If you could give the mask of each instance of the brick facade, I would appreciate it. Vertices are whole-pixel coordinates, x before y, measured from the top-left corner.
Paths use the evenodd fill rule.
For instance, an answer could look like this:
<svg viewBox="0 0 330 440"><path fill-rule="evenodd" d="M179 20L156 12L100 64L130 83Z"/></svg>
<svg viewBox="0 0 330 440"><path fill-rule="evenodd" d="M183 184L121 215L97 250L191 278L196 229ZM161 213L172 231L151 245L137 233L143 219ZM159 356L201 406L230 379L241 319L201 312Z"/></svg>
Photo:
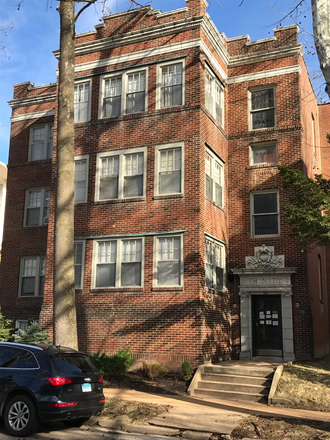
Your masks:
<svg viewBox="0 0 330 440"><path fill-rule="evenodd" d="M297 241L291 238L289 225L280 213L279 234L251 238L250 195L260 191L276 192L280 204L285 203L290 195L282 190L277 164L293 166L313 176L314 166L321 167L320 149L311 147L316 138L318 147L329 119L321 118L316 100L309 81L296 26L274 30L274 37L251 43L246 36L230 39L219 33L205 11L206 3L202 0L187 0L186 8L164 14L146 7L107 17L92 31L76 36L76 84L89 84L90 92L84 120L75 125L75 155L88 159L87 201L75 204L75 238L84 245L83 283L76 293L79 347L86 352L104 351L111 353L130 347L136 358L178 363L188 358L195 365L208 358L215 361L240 357L242 339L247 337L242 322L242 276L246 257L253 256L257 246L273 247L275 255L285 255L285 268L294 268L288 300L281 299L291 311L290 319L283 315L283 350L298 359L313 357L315 340L313 314L320 313L315 305L319 294L312 281L318 271L318 256L301 254ZM56 189L56 84L35 87L31 82L14 85L11 139L8 169L8 187L2 263L1 304L4 315L17 320L39 319L42 326L52 331L53 248L54 232L54 197ZM134 241L142 244L141 280L125 287L123 278L117 279L115 287L101 287L96 275L109 271L110 264L101 267L100 244L114 242L118 248ZM145 166L139 196L123 196L127 180L120 175L117 197L100 197L101 179L98 169L114 157L126 164L127 156L139 152ZM272 127L259 129L251 127L251 92L271 88L275 96L275 121ZM129 111L129 98L122 100L121 114L109 117L106 108L115 108L115 87L111 77L121 84L121 93L129 95L129 84L140 71L146 85L143 111ZM27 225L29 190L50 188L48 224ZM172 150L182 158L176 176L181 175L181 188L167 193L161 190L161 154L170 155ZM35 159L32 152L32 129L53 123L54 143L52 158ZM182 66L182 101L166 104L161 82L166 66ZM179 262L174 258L167 281L160 281L160 247L173 240ZM276 146L276 162L251 165L252 147L271 144ZM44 282L29 272L27 264L41 264L46 257L43 296L27 292L31 282L38 286ZM212 250L211 276L216 284L212 287L206 279L206 240ZM327 291L324 287L322 320L328 326ZM319 356L328 352L328 331L316 351ZM118 249L116 275L125 270ZM280 287L266 290L263 294L283 296ZM206 86L207 76L214 89L210 104ZM325 250L321 250L324 276L327 262ZM268 276L270 270L258 271L254 277ZM208 164L212 169L212 179L205 178ZM177 278L176 267L182 267L182 277ZM134 105L141 105L133 93ZM255 349L251 344L250 355L255 356ZM251 301L256 292L247 294ZM112 97L106 102L105 93ZM288 348L292 339L293 349Z"/></svg>

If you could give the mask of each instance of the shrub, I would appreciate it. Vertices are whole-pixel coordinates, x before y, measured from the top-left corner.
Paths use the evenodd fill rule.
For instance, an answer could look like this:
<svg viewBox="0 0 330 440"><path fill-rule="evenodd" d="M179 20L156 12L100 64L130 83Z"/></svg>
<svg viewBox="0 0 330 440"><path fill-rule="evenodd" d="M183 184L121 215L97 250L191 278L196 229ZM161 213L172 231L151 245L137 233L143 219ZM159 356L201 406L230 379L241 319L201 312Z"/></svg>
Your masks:
<svg viewBox="0 0 330 440"><path fill-rule="evenodd" d="M115 354L111 356L107 355L104 353L101 354L99 350L96 354L89 355L90 359L93 363L99 370L105 379L116 378L121 378L135 361L132 357L130 353L130 349L125 350L121 349Z"/></svg>
<svg viewBox="0 0 330 440"><path fill-rule="evenodd" d="M7 328L8 326L12 324L12 322L10 319L6 319L2 314L1 307L0 308L0 341L8 341L11 335L11 332L15 329L11 328Z"/></svg>
<svg viewBox="0 0 330 440"><path fill-rule="evenodd" d="M182 365L183 378L186 380L190 380L192 378L193 374L193 368L191 366L190 362L187 360L183 362Z"/></svg>
<svg viewBox="0 0 330 440"><path fill-rule="evenodd" d="M49 343L49 338L50 336L48 332L44 330L42 330L37 322L33 321L27 328L26 331L19 329L19 333L18 335L14 335L14 340L15 342L26 343Z"/></svg>
<svg viewBox="0 0 330 440"><path fill-rule="evenodd" d="M164 364L153 361L144 361L143 363L142 370L145 375L151 379L154 380L164 376L168 373L168 370Z"/></svg>

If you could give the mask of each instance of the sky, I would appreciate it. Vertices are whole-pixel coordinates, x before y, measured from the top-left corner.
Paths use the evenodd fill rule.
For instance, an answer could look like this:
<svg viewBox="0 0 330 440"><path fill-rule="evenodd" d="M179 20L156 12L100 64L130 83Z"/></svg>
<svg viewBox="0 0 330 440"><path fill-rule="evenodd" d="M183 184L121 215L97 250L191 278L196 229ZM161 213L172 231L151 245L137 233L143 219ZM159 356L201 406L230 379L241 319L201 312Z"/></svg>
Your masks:
<svg viewBox="0 0 330 440"><path fill-rule="evenodd" d="M7 164L10 138L10 123L11 109L7 102L13 98L13 84L29 81L33 82L36 86L56 82L56 75L57 61L52 51L59 48L59 15L56 9L59 0L23 0L18 8L19 0L0 0L0 30L7 30L7 37L0 34L0 47L5 46L5 51L0 51L0 161ZM321 94L320 99L325 99L324 88L324 80L319 71L319 63L313 46L311 10L309 0L302 0L300 8L292 13L293 18L285 16L297 5L298 0L243 0L213 0L208 0L209 4L207 11L213 21L220 32L224 32L227 38L249 34L251 41L272 37L274 27L290 25L296 23L300 25L300 42L304 45L306 62L311 77L320 76L313 84L317 94ZM93 30L95 25L102 23L102 12L99 6L93 5L84 11L77 21L76 29L77 33ZM155 9L159 9L163 12L185 7L185 0L138 0L141 5L150 5ZM129 9L129 0L108 0L108 6L113 14Z"/></svg>

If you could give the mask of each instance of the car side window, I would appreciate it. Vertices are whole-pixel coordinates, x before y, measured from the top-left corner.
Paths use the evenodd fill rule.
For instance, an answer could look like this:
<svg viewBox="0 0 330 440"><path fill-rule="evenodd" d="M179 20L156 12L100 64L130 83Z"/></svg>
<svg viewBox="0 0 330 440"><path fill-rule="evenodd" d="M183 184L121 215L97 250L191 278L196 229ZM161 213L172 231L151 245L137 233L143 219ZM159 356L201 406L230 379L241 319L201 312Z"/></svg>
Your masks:
<svg viewBox="0 0 330 440"><path fill-rule="evenodd" d="M11 347L1 347L0 352L0 368L20 368L20 356L22 351L19 349Z"/></svg>
<svg viewBox="0 0 330 440"><path fill-rule="evenodd" d="M39 368L39 366L34 355L30 352L28 351L24 351L22 352L21 363L21 368L29 369L34 368L32 369Z"/></svg>

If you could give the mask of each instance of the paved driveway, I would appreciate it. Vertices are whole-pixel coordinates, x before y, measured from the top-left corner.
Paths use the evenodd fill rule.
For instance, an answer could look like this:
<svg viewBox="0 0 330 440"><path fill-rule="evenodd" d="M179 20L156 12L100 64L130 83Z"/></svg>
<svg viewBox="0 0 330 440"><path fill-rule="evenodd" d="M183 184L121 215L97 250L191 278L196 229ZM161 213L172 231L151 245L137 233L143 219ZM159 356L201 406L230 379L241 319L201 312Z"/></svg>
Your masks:
<svg viewBox="0 0 330 440"><path fill-rule="evenodd" d="M141 434L124 433L119 431L111 433L107 428L84 426L78 429L67 429L63 423L54 423L53 424L41 425L37 433L27 437L20 437L19 440L65 440L117 440L178 440L177 437L160 436ZM2 421L0 424L0 440L17 440L17 437L9 436L6 432Z"/></svg>

